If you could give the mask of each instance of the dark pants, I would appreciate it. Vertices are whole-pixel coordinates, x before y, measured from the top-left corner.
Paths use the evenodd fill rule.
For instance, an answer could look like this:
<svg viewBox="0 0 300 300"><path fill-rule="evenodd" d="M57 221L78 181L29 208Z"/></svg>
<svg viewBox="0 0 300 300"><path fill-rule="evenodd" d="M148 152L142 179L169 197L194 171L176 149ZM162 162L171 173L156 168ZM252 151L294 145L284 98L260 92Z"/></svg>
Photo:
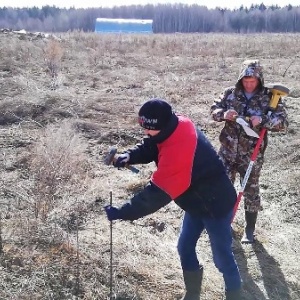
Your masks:
<svg viewBox="0 0 300 300"><path fill-rule="evenodd" d="M231 222L232 212L227 215L220 219L215 219L207 217L196 217L189 214L185 213L178 242L178 251L180 258L183 271L195 271L199 269L199 263L196 252L196 244L204 229L206 229L210 240L214 264L223 275L226 291L236 290L241 287L241 280L238 268L231 248L232 244Z"/></svg>

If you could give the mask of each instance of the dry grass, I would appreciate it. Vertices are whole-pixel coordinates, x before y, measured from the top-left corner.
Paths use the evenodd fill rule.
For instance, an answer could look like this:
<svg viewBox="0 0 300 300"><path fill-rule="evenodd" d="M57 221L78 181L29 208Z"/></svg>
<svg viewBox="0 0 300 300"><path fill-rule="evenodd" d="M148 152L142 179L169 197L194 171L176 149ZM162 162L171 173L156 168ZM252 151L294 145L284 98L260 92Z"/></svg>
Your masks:
<svg viewBox="0 0 300 300"><path fill-rule="evenodd" d="M133 145L141 139L142 133L136 122L136 114L142 102L152 97L161 97L170 101L178 112L188 115L202 128L217 148L220 126L211 121L208 112L213 99L226 87L235 83L242 61L246 58L259 58L265 66L265 82L280 82L291 89L291 95L285 99L291 125L286 133L271 135L261 182L264 207L258 222L258 242L253 246L242 246L239 242L243 225L243 211L239 210L234 227L236 236L233 247L244 282L244 299L300 300L299 253L299 154L299 81L300 77L299 48L300 34L236 35L213 34L139 35L100 35L77 32L62 35L61 42L38 40L20 40L15 36L1 35L0 88L0 139L2 160L0 160L0 256L0 299L108 299L110 291L110 228L102 207L110 201L109 195L112 190L114 204L119 205L146 184L154 165L138 166L141 170L140 175L135 175L126 170L117 170L103 164L102 159L110 146L116 146L121 150ZM184 290L176 247L182 213L173 203L151 216L132 222L113 222L113 299L169 300L178 298ZM224 281L212 262L208 238L204 234L198 245L199 257L206 267L202 299L213 300L222 299Z"/></svg>

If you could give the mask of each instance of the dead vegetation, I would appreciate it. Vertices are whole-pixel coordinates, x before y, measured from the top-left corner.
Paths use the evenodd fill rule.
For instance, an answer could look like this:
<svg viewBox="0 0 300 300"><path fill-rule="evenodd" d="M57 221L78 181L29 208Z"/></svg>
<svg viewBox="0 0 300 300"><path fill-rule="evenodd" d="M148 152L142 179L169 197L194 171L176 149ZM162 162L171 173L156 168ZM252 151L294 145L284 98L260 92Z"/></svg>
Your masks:
<svg viewBox="0 0 300 300"><path fill-rule="evenodd" d="M260 58L265 67L265 82L280 82L290 88L291 94L286 99L290 125L287 133L271 134L261 183L264 206L258 222L258 240L254 247L239 244L243 223L243 211L239 211L234 226L236 238L233 246L244 282L244 299L300 300L299 255L299 141L299 83L300 77L299 46L300 34L228 35L219 34L135 35L99 35L77 32L64 34L60 41L19 39L15 36L0 34L0 143L1 147L0 174L0 299L108 299L110 292L110 227L102 209L112 192L114 204L120 205L147 182L154 165L138 166L141 170L140 175L135 175L126 170L117 170L102 163L103 156L111 145L121 150L138 142L143 135L136 121L137 110L144 101L154 96L168 99L179 112L190 116L205 132L217 148L220 126L209 119L208 111L213 99L226 87L235 83L242 61L246 58ZM151 216L132 222L114 222L113 227L113 299L165 300L178 298L183 290L180 266L176 251L176 245L182 212L172 203ZM204 293L203 299L214 300L221 299L223 292L222 278L213 265L207 235L199 241L199 256L205 266Z"/></svg>

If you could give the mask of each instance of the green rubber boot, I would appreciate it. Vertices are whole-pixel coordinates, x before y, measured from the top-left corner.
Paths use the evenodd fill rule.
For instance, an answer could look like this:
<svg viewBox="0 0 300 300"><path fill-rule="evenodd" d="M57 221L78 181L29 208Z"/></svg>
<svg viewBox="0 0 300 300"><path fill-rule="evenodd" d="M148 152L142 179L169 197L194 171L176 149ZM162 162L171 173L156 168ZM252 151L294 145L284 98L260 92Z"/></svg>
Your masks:
<svg viewBox="0 0 300 300"><path fill-rule="evenodd" d="M184 297L180 299L182 300L199 300L200 298L201 289L203 274L203 267L202 267L197 271L184 271L183 274L184 281L186 290Z"/></svg>
<svg viewBox="0 0 300 300"><path fill-rule="evenodd" d="M231 291L226 291L225 294L225 298L226 296L225 300L242 300L242 296L241 289L237 290Z"/></svg>
<svg viewBox="0 0 300 300"><path fill-rule="evenodd" d="M243 237L242 236L241 243L246 243L250 244L255 242L254 236L255 226L257 218L258 213L256 212L251 212L245 211L245 218L246 224Z"/></svg>

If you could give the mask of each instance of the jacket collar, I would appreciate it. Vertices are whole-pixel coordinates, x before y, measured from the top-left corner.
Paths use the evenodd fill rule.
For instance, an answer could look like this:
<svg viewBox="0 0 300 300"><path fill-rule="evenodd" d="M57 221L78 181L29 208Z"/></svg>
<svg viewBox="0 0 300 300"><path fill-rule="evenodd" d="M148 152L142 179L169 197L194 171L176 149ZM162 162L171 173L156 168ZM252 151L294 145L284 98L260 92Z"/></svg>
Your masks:
<svg viewBox="0 0 300 300"><path fill-rule="evenodd" d="M173 113L172 117L171 118L167 124L166 127L161 130L157 135L153 136L150 137L150 138L153 142L157 144L161 143L167 139L175 130L178 125L179 121L178 116Z"/></svg>

